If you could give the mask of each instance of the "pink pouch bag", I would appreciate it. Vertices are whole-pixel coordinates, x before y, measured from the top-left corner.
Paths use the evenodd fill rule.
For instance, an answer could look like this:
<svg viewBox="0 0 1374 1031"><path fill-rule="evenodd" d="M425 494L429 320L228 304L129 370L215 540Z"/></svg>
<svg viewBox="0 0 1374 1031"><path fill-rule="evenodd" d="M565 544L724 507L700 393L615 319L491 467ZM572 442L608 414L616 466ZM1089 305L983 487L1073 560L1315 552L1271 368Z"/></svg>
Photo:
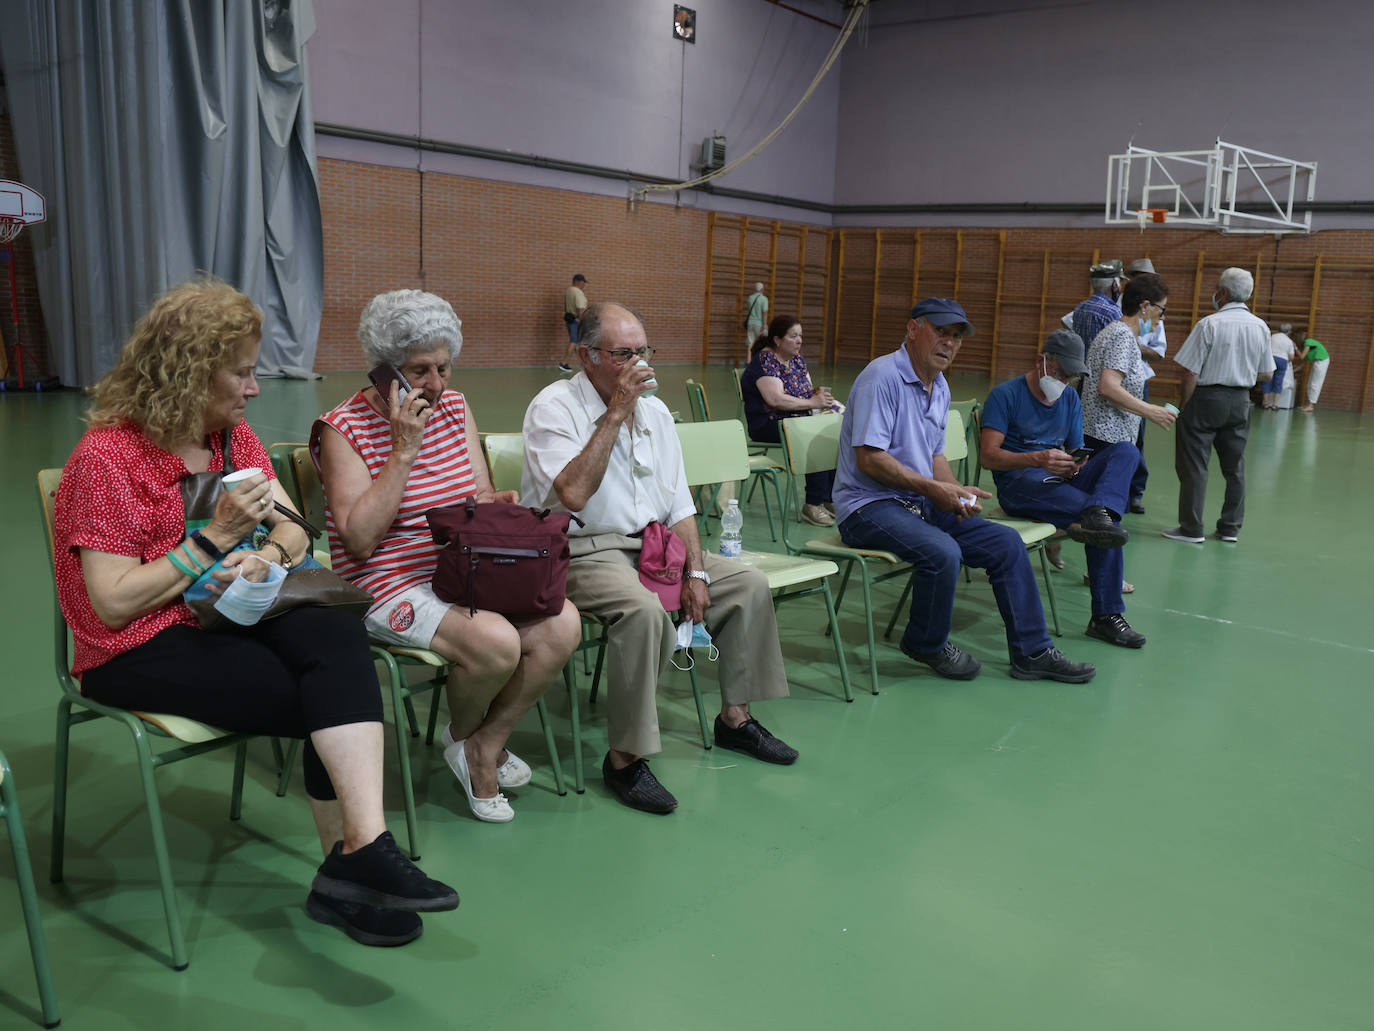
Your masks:
<svg viewBox="0 0 1374 1031"><path fill-rule="evenodd" d="M643 543L638 565L639 579L644 586L656 594L666 611L675 612L681 607L682 582L686 556L686 545L669 527L655 520L647 525L642 536Z"/></svg>

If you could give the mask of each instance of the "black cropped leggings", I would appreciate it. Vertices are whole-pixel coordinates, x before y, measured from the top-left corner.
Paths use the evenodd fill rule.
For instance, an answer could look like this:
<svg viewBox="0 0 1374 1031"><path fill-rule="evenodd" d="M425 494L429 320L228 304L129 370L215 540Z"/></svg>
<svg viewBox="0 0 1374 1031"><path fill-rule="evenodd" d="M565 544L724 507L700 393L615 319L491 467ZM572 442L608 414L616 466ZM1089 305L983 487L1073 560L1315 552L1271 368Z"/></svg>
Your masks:
<svg viewBox="0 0 1374 1031"><path fill-rule="evenodd" d="M380 690L363 625L356 616L307 605L245 629L210 631L183 625L168 628L144 644L83 673L82 691L93 700L122 708L179 715L233 731L304 739L304 777L307 794L318 801L336 798L332 783L308 736L313 731L347 724L382 721Z"/></svg>

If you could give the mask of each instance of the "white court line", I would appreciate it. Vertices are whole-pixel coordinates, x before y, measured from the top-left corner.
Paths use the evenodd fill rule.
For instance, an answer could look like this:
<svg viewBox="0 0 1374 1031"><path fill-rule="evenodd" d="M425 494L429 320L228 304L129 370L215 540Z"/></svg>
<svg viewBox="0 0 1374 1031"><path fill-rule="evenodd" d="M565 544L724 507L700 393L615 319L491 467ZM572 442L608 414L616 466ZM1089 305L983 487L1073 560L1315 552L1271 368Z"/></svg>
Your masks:
<svg viewBox="0 0 1374 1031"><path fill-rule="evenodd" d="M1343 642L1312 638L1290 631L1266 627L1197 613L1165 608L1166 613L1257 631L1268 634L1288 637L1300 641L1352 650L1374 655L1374 648L1366 648Z"/></svg>

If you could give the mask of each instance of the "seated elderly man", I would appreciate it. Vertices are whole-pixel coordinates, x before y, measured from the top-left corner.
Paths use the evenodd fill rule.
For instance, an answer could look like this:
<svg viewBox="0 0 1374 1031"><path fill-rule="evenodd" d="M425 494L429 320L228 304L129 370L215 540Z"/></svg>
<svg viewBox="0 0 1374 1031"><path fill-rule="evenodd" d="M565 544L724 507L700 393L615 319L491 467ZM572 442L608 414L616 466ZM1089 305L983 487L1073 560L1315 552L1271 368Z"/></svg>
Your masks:
<svg viewBox="0 0 1374 1031"><path fill-rule="evenodd" d="M722 709L715 721L715 744L773 763L793 764L799 753L769 733L750 715L750 702L789 694L767 578L747 565L702 553L678 439L668 407L648 393L657 387L648 361L652 354L641 319L622 305L594 302L582 315L578 353L583 371L543 389L531 403L524 418L525 460L521 491L523 504L569 510L585 523L572 526L568 596L580 610L607 621L608 753L602 765L605 784L627 805L647 812L670 813L678 802L655 778L644 757L661 750L655 697L657 681L674 651L676 634L659 596L641 584L637 570L642 531L654 520L668 526L687 546L680 605L681 619L704 624L720 650Z"/></svg>
<svg viewBox="0 0 1374 1031"><path fill-rule="evenodd" d="M1132 479L1140 458L1135 445L1120 441L1088 455L1083 450L1082 412L1078 395L1067 387L1069 380L1086 372L1083 341L1072 330L1059 330L1049 335L1031 368L1024 376L1002 383L989 393L982 410L980 453L982 465L992 471L1000 503L1009 514L1050 522L1084 545L1092 600L1092 614L1086 635L1120 646L1138 648L1147 640L1127 624L1122 593L1123 547L1129 536L1119 523L1129 501Z"/></svg>
<svg viewBox="0 0 1374 1031"><path fill-rule="evenodd" d="M892 551L914 566L910 619L899 644L905 654L948 679L970 680L980 672L982 664L949 641L954 595L961 563L987 569L1005 627L1013 678L1026 680L1050 679L1074 683L1087 682L1097 673L1093 664L1071 662L1051 645L1032 569L1019 534L1010 527L979 519L980 500L990 494L958 483L943 452L951 396L943 374L957 356L963 337L974 332L961 305L948 298L927 298L913 307L902 347L871 362L855 380L842 424L834 496L839 531L846 545Z"/></svg>

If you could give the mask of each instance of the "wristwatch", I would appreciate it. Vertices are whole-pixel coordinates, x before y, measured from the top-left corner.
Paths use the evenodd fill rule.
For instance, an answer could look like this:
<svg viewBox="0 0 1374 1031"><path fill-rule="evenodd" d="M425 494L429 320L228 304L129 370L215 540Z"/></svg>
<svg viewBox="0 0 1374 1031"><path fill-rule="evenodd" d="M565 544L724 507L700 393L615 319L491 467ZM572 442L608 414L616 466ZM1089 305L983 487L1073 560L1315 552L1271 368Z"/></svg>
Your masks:
<svg viewBox="0 0 1374 1031"><path fill-rule="evenodd" d="M708 573L703 569L697 570L686 570L684 574L686 578L690 578L699 580L709 586L711 579Z"/></svg>
<svg viewBox="0 0 1374 1031"><path fill-rule="evenodd" d="M190 540L202 551L211 557L212 561L218 561L222 559L225 553L204 535L199 529L192 531L189 535Z"/></svg>

